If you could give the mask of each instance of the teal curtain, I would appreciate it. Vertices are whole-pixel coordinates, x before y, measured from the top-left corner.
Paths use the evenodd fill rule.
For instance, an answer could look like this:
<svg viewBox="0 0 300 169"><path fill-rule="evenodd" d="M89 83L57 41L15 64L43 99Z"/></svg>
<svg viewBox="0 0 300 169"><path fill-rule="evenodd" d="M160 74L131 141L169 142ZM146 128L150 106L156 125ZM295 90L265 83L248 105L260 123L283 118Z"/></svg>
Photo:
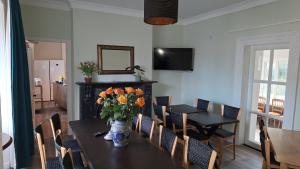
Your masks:
<svg viewBox="0 0 300 169"><path fill-rule="evenodd" d="M10 0L11 28L11 66L12 88L12 103L13 111L12 113L13 117L14 139L15 152L16 162L16 169L28 167L31 161L31 158L34 152L34 144L33 125L32 120L31 97L30 88L29 73L27 55L26 46L20 8L19 0Z"/></svg>

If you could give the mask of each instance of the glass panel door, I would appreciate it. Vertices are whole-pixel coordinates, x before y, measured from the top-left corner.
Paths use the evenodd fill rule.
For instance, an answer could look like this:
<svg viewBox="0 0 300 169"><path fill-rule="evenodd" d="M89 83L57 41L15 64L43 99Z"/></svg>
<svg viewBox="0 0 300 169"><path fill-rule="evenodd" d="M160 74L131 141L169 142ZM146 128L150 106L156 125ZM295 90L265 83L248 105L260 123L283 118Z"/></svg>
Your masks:
<svg viewBox="0 0 300 169"><path fill-rule="evenodd" d="M282 128L282 124L285 113L285 101L287 84L288 66L290 49L284 48L258 47L252 47L252 56L250 60L250 68L248 108L250 111L248 119L248 137L245 142L251 146L256 147L260 144L259 135L260 130L258 124L261 119L264 119L266 127Z"/></svg>

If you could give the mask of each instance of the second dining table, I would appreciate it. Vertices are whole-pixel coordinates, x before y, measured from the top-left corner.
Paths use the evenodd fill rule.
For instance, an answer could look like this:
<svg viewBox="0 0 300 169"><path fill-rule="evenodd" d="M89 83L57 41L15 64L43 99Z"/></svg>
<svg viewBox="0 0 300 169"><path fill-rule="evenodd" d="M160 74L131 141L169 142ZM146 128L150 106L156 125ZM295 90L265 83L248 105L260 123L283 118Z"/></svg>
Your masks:
<svg viewBox="0 0 300 169"><path fill-rule="evenodd" d="M71 121L69 124L82 150L88 164L91 169L142 169L182 169L182 162L177 159L172 159L170 155L166 152L162 151L156 146L154 144L150 143L149 139L145 138L141 135L136 132L132 131L130 138L129 144L127 147L119 148L114 147L113 142L104 140L103 136L99 137L95 137L93 133L108 131L109 127L105 121L97 119L91 119L87 120Z"/></svg>
<svg viewBox="0 0 300 169"><path fill-rule="evenodd" d="M222 125L237 123L239 123L239 120L235 119L227 118L218 113L210 112L204 110L200 110L195 107L189 105L183 104L179 104L181 105L173 105L169 106L168 111L170 113L174 112L183 114L183 117L186 116L187 122L187 124L190 124L196 126L199 131L200 132L208 137L208 138L212 136L218 128ZM183 125L184 128L187 125Z"/></svg>

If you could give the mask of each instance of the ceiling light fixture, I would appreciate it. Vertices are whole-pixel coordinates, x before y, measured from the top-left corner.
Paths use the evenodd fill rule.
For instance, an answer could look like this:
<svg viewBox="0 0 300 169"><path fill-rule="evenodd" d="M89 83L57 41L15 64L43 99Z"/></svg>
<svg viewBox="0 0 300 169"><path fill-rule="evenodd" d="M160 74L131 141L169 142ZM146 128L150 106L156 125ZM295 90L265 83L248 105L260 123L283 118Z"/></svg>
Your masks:
<svg viewBox="0 0 300 169"><path fill-rule="evenodd" d="M144 22L151 25L164 25L175 24L178 20L178 0L144 0Z"/></svg>

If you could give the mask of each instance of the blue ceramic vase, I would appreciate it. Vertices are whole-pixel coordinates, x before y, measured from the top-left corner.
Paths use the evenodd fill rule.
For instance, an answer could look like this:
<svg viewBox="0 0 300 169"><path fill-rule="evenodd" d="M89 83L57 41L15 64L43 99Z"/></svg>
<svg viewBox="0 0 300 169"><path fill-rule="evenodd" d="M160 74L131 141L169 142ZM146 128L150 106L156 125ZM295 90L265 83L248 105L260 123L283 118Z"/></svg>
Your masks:
<svg viewBox="0 0 300 169"><path fill-rule="evenodd" d="M110 132L111 132L113 142L115 147L123 147L128 145L129 141L130 134L131 130L131 128L128 122L124 121L114 121L114 123L112 124Z"/></svg>

